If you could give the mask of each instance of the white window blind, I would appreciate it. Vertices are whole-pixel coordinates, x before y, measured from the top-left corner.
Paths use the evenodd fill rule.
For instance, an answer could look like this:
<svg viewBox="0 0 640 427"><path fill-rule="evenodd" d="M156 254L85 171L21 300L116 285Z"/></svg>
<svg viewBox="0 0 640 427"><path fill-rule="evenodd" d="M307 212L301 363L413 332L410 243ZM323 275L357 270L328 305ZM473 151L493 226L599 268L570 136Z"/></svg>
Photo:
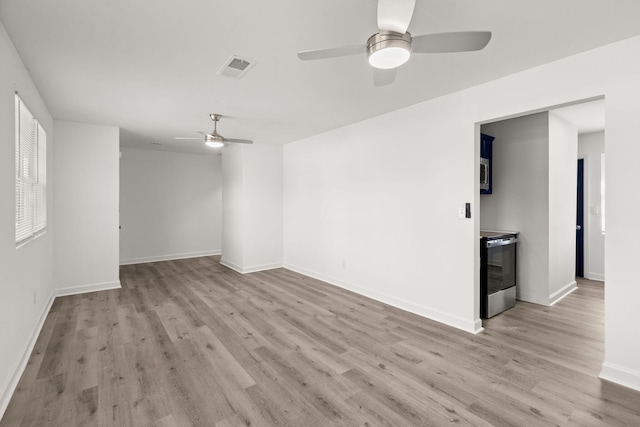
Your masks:
<svg viewBox="0 0 640 427"><path fill-rule="evenodd" d="M15 98L15 170L16 178L15 223L15 234L16 244L20 245L44 231L46 227L46 133L42 127L16 93Z"/></svg>

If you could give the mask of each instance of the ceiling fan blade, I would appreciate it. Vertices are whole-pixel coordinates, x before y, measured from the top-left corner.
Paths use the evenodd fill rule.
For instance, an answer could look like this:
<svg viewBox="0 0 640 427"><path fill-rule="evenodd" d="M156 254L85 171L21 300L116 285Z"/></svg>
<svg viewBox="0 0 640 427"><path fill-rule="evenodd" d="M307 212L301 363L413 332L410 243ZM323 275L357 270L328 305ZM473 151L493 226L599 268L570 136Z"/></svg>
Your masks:
<svg viewBox="0 0 640 427"><path fill-rule="evenodd" d="M299 59L304 60L312 60L333 58L352 55L363 53L366 53L366 45L350 45L340 47L323 49L304 51L298 52Z"/></svg>
<svg viewBox="0 0 640 427"><path fill-rule="evenodd" d="M210 135L211 134L201 131L195 131L198 133L204 136Z"/></svg>
<svg viewBox="0 0 640 427"><path fill-rule="evenodd" d="M175 137L176 140L202 140L202 138L198 137Z"/></svg>
<svg viewBox="0 0 640 427"><path fill-rule="evenodd" d="M415 4L415 0L378 0L378 11L377 18L379 30L393 31L401 34L405 34L410 23L414 10Z"/></svg>
<svg viewBox="0 0 640 427"><path fill-rule="evenodd" d="M492 34L488 31L469 31L463 32L438 33L416 36L412 38L412 44L411 53L437 53L458 52L475 51L483 49L490 41Z"/></svg>
<svg viewBox="0 0 640 427"><path fill-rule="evenodd" d="M251 140L242 139L228 138L224 138L225 143L226 142L237 143L249 144L253 144L253 141Z"/></svg>
<svg viewBox="0 0 640 427"><path fill-rule="evenodd" d="M392 84L395 80L398 68L385 69L373 68L373 79L375 87L379 87L388 85Z"/></svg>

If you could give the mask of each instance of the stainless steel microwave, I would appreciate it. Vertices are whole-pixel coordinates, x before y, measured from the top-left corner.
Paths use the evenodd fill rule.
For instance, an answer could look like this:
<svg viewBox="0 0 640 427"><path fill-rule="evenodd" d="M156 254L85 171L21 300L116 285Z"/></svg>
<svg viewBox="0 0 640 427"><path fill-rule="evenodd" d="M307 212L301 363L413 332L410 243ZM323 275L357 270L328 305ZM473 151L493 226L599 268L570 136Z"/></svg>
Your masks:
<svg viewBox="0 0 640 427"><path fill-rule="evenodd" d="M490 169L489 160L480 156L480 190L490 190L490 179L489 181L490 173Z"/></svg>

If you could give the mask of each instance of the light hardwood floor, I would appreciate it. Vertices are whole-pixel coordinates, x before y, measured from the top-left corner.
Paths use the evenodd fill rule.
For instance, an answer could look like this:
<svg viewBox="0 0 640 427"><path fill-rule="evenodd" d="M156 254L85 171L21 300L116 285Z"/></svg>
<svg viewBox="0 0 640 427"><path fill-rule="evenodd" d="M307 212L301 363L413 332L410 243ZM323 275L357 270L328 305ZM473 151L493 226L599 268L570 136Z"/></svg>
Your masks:
<svg viewBox="0 0 640 427"><path fill-rule="evenodd" d="M418 426L439 425L590 426L640 426L640 393L597 379L603 356L603 287L599 282L579 281L579 289L551 308L519 302L516 307L488 321L482 334L471 335L284 269L242 275L221 266L215 257L191 259L121 267L122 289L56 298L22 378L0 426L334 426Z"/></svg>

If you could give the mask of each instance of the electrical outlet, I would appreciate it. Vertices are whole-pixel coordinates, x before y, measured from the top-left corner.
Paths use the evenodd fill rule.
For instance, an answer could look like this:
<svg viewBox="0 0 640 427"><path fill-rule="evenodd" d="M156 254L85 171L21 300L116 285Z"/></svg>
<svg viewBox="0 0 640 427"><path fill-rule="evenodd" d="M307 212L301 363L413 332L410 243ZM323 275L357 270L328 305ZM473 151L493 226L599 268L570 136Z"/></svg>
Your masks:
<svg viewBox="0 0 640 427"><path fill-rule="evenodd" d="M342 259L342 260L341 264L343 269L346 269L347 267L347 263L346 259Z"/></svg>
<svg viewBox="0 0 640 427"><path fill-rule="evenodd" d="M458 218L461 219L465 219L465 209L464 207L460 207L459 209L458 207Z"/></svg>

